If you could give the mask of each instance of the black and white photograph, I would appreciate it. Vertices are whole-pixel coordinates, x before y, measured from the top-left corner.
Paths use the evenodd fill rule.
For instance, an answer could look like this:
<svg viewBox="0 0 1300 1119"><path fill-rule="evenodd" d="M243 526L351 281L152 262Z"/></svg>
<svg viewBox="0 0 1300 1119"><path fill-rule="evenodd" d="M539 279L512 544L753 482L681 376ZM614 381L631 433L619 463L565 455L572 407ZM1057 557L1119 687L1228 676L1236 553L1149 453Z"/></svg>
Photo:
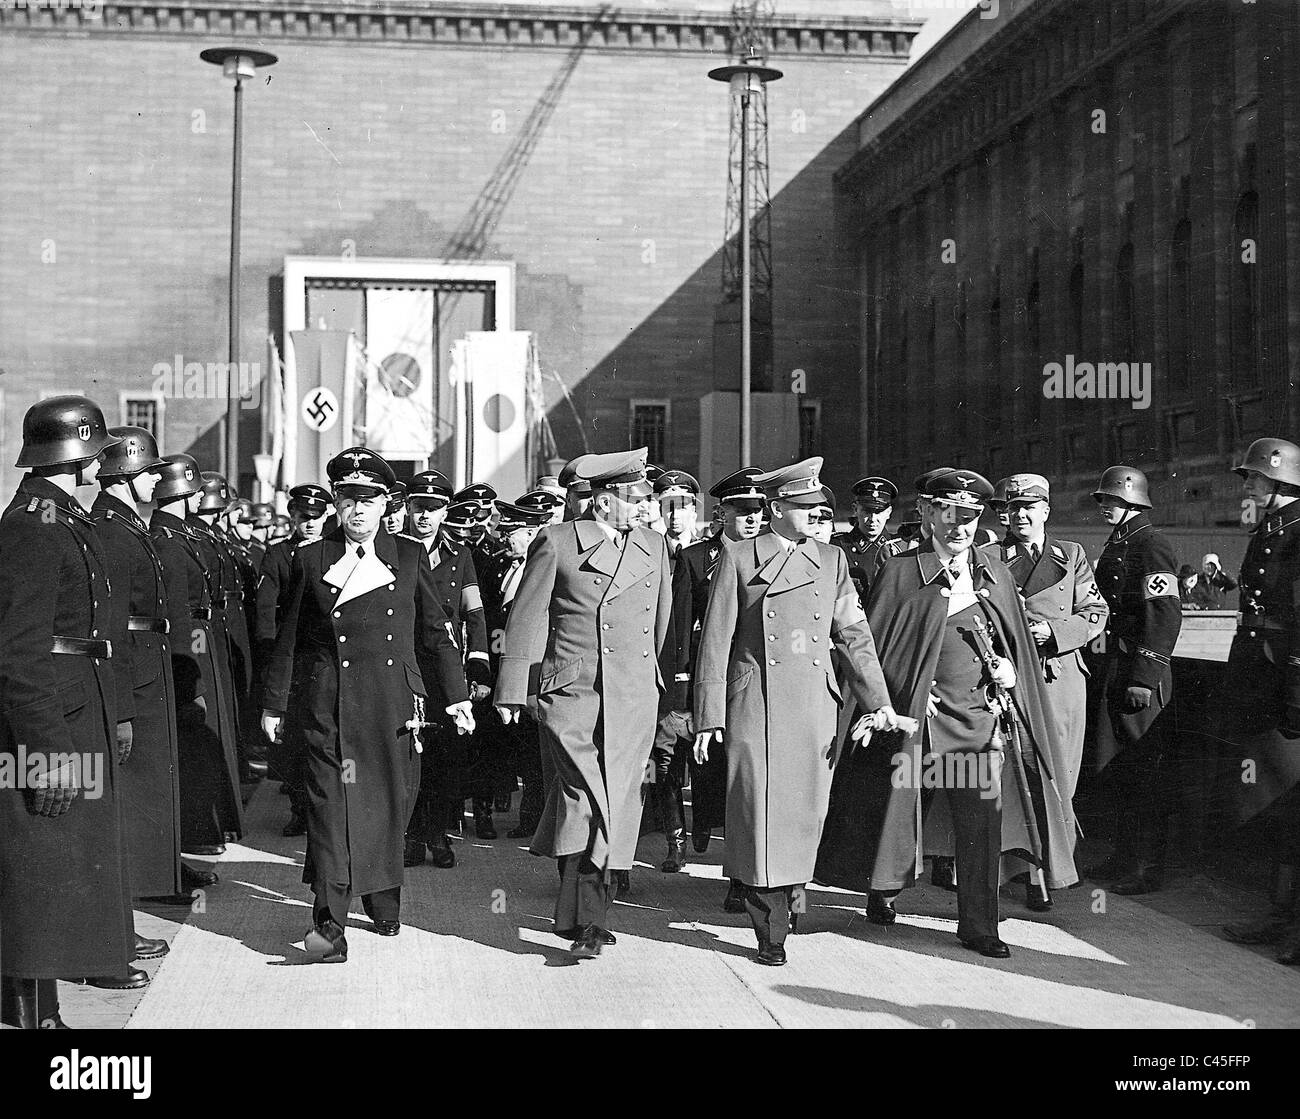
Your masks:
<svg viewBox="0 0 1300 1119"><path fill-rule="evenodd" d="M1059 1093L1080 1061L1079 1098L1245 1094L1285 1068L1236 1031L1300 1029L1300 1L1259 0L0 0L0 1028L80 1031L21 1064L34 1089L168 1099L169 1081L193 1094L193 1030L1106 1030L1095 1062L1036 1041L999 1059L1011 1091ZM900 1037L887 1067L942 1070L955 1043L914 1051ZM306 1033L298 1073L331 1065ZM214 1048L277 1076L274 1057ZM960 1062L933 1086L963 1099Z"/></svg>

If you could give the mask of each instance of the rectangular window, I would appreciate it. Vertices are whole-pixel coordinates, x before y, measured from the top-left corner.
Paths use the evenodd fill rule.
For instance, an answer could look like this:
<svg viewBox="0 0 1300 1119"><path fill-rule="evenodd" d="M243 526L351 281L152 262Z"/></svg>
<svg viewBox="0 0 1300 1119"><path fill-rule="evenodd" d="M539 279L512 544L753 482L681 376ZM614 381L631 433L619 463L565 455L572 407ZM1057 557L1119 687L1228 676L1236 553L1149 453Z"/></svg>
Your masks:
<svg viewBox="0 0 1300 1119"><path fill-rule="evenodd" d="M667 436L670 410L670 403L665 401L632 400L630 404L630 445L634 448L644 446L648 448L648 461L654 464L662 464L667 460L668 442Z"/></svg>
<svg viewBox="0 0 1300 1119"><path fill-rule="evenodd" d="M1141 432L1141 425L1135 421L1114 421L1112 429L1115 454L1119 461L1127 463L1134 463L1143 457L1142 453L1143 449L1140 444Z"/></svg>
<svg viewBox="0 0 1300 1119"><path fill-rule="evenodd" d="M798 456L800 460L808 458L818 453L820 442L820 417L821 405L820 401L806 401L799 404L799 447Z"/></svg>
<svg viewBox="0 0 1300 1119"><path fill-rule="evenodd" d="M1196 411L1188 409L1168 413L1167 418L1169 441L1169 452L1171 457L1186 456L1195 453L1198 432Z"/></svg>
<svg viewBox="0 0 1300 1119"><path fill-rule="evenodd" d="M1088 434L1083 429L1064 432L1062 443L1065 461L1064 465L1067 473L1077 473L1088 469Z"/></svg>
<svg viewBox="0 0 1300 1119"><path fill-rule="evenodd" d="M152 434L160 447L164 446L163 433L164 399L163 394L121 392L119 396L120 423L125 426L132 426L142 428Z"/></svg>

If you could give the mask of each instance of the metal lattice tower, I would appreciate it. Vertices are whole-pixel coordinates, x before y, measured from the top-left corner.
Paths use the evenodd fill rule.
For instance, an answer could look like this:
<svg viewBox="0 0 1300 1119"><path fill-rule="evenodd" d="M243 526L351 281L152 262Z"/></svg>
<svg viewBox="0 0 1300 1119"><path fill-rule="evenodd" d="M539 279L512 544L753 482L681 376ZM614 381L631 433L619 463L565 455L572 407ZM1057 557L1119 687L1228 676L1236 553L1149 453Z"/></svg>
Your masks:
<svg viewBox="0 0 1300 1119"><path fill-rule="evenodd" d="M756 317L770 319L771 297L773 283L767 98L765 85L751 102L748 139L751 230L752 290ZM730 144L722 286L724 299L739 299L742 284L740 250L741 205L742 116L739 102L733 100L731 107ZM733 0L730 27L730 51L735 61L765 63L771 39L776 0Z"/></svg>

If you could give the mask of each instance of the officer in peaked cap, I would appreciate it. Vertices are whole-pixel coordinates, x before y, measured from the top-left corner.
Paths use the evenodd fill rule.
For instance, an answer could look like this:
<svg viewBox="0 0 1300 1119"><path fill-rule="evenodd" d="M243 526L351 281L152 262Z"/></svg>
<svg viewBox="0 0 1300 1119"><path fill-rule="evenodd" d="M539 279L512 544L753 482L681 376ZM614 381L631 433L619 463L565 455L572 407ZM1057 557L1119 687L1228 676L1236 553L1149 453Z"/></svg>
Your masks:
<svg viewBox="0 0 1300 1119"><path fill-rule="evenodd" d="M1163 712L1173 697L1171 659L1181 626L1181 608L1176 574L1179 565L1170 541L1151 524L1148 479L1137 468L1120 465L1105 470L1093 495L1112 531L1096 567L1097 585L1111 608L1104 640L1104 663L1098 695L1102 705L1097 718L1098 767L1111 769L1119 803L1114 853L1107 860L1086 870L1088 878L1114 882L1112 889L1121 894L1144 894L1162 887L1168 816L1173 806L1173 791L1163 769L1173 747L1172 724Z"/></svg>
<svg viewBox="0 0 1300 1119"><path fill-rule="evenodd" d="M898 496L897 487L889 479L877 476L869 476L856 481L852 487L854 526L849 532L833 536L832 542L843 550L849 562L851 577L858 591L860 601L865 604L869 590L871 577L882 549L894 536L887 528L893 505Z"/></svg>
<svg viewBox="0 0 1300 1119"><path fill-rule="evenodd" d="M352 447L335 456L327 465L327 476L336 497L343 496L345 491L352 496L359 496L363 493L388 495L396 479L390 464L376 453L364 447Z"/></svg>
<svg viewBox="0 0 1300 1119"><path fill-rule="evenodd" d="M183 891L181 879L177 728L165 575L141 509L152 501L164 463L152 433L135 426L110 429L122 442L104 452L98 479L101 487L90 512L102 539L119 615L113 634L119 745L125 737L125 754L120 750L124 832L133 897L177 895ZM144 939L136 934L136 958L150 958L167 953L166 941Z"/></svg>
<svg viewBox="0 0 1300 1119"><path fill-rule="evenodd" d="M329 491L316 483L305 483L290 488L288 499L290 534L268 547L260 568L256 594L256 614L253 636L261 665L268 663L286 609L293 555L300 546L321 537L332 499ZM281 832L286 836L304 835L306 830L305 743L301 733L301 718L297 703L292 703L280 738L271 744L269 758L271 773L281 781L290 800L290 818Z"/></svg>
<svg viewBox="0 0 1300 1119"><path fill-rule="evenodd" d="M552 494L542 491L548 502L496 502L500 515L498 531L503 547L489 558L478 572L493 675L497 673L509 612L518 588L528 550L541 529L552 522ZM531 711L525 709L516 723L505 724L494 714L481 719L475 733L475 751L496 758L496 768L509 783L521 778L523 789L516 826L507 833L511 839L532 838L541 819L547 796L537 723Z"/></svg>
<svg viewBox="0 0 1300 1119"><path fill-rule="evenodd" d="M817 867L819 882L869 891L867 919L884 927L897 921L892 899L919 876L923 854L954 842L957 865L958 937L964 946L990 958L1006 958L1011 952L998 936L999 863L1002 849L1042 851L1035 839L1034 816L1022 808L1029 791L1024 771L1035 766L1046 776L1058 772L1055 738L1046 711L1039 662L1017 590L1005 565L990 551L975 546L977 524L994 487L977 472L951 469L929 479L924 514L930 531L916 551L887 562L871 591L867 617L881 653L881 665L894 709L920 724L918 735L840 754ZM986 698L994 695L1014 705L1019 734L1007 738ZM1049 793L1054 829L1067 834L1074 824L1068 806ZM998 797L989 795L998 780L1017 786ZM1005 746L1006 766L994 755Z"/></svg>
<svg viewBox="0 0 1300 1119"><path fill-rule="evenodd" d="M391 535L397 535L405 531L407 516L407 505L408 497L406 485L401 481L395 479L389 490L383 522L383 529Z"/></svg>
<svg viewBox="0 0 1300 1119"><path fill-rule="evenodd" d="M102 976L101 986L140 987L149 982L146 973L130 969L134 941L122 817L111 637L120 591L109 586L107 558L92 519L74 494L97 477L100 454L116 445L98 405L82 396L59 396L38 402L25 414L19 466L28 468L0 522L0 749L12 757L21 746L33 757L68 759L25 781L6 780L0 790L0 1016L7 1027L60 1027L57 977Z"/></svg>
<svg viewBox="0 0 1300 1119"><path fill-rule="evenodd" d="M481 504L488 505L495 501L498 495L494 487L486 483L474 483L453 494L453 501L475 501Z"/></svg>
<svg viewBox="0 0 1300 1119"><path fill-rule="evenodd" d="M537 717L555 773L531 850L560 860L561 884L556 910L556 932L573 936L572 952L580 958L598 955L613 939L607 928L611 875L631 869L642 815L641 786L655 731L661 684L659 662L670 624L671 590L664 539L638 523L653 493L645 476L646 448L640 450L590 456L581 463L581 474L592 486L591 510L579 519L546 528L533 544L509 615L495 698L503 722L514 723L527 702L531 679L538 679Z"/></svg>
<svg viewBox="0 0 1300 1119"><path fill-rule="evenodd" d="M403 856L406 867L423 865L426 846L434 866L446 870L456 865L448 831L461 832L465 795L473 795L477 838L490 839L497 837L491 815L493 790L490 786L495 758L479 749L485 722L496 717L481 707L475 717L476 728L472 738L460 735L447 719L433 718L421 734L426 749L422 757L420 789L407 829ZM451 485L441 472L427 471L412 478L411 515L407 536L421 546L431 569L437 596L451 623L454 639L461 655L472 702L484 706L491 697L490 658L476 563L470 544L446 527ZM460 503L476 518L485 516L486 509L475 500Z"/></svg>
<svg viewBox="0 0 1300 1119"><path fill-rule="evenodd" d="M1296 787L1298 746L1300 739L1300 604L1295 590L1300 580L1300 446L1280 438L1266 438L1253 441L1235 472L1241 477L1248 513L1242 522L1251 532L1240 574L1240 615L1217 703L1217 738L1235 745L1242 761L1251 759L1260 778L1249 786L1239 781L1240 766L1233 766L1232 790L1225 799L1234 809L1234 824L1253 818L1253 829L1274 862L1270 913L1262 920L1226 927L1229 938L1244 943L1277 943L1281 963L1300 964L1300 909L1296 897L1300 884L1300 787Z"/></svg>
<svg viewBox="0 0 1300 1119"><path fill-rule="evenodd" d="M490 508L475 501L454 501L447 507L441 528L449 537L457 542L472 546L483 539L491 513Z"/></svg>
<svg viewBox="0 0 1300 1119"><path fill-rule="evenodd" d="M1006 504L1007 534L1000 546L1000 556L1012 574L1023 601L1040 663L1048 702L1046 712L1055 728L1063 765L1054 775L1058 792L1067 803L1072 801L1082 763L1087 715L1087 670L1081 651L1104 631L1110 608L1097 587L1094 571L1081 544L1061 539L1048 530L1051 494L1048 479L1038 474L1022 473L1003 478L998 485ZM1039 781L1031 790L1042 834L1052 839L1044 884L1026 879L1026 903L1033 912L1052 908L1050 889L1072 885L1077 879L1073 855L1074 835L1056 835L1044 814L1043 787ZM1004 859L1005 877L1010 878L1023 871L1018 859ZM1037 774L1027 773L1032 783Z"/></svg>
<svg viewBox="0 0 1300 1119"><path fill-rule="evenodd" d="M844 678L866 710L892 718L871 635L855 593L842 550L813 539L809 520L829 499L819 477L823 459L815 457L751 479L764 490L772 515L770 530L723 547L703 623L694 691L695 757L705 762L719 740L726 741L728 814L724 873L743 884L744 902L758 941L758 962L771 966L785 963L785 939L803 907L804 887L811 879L831 782L827 759L833 749L840 694L832 652L839 652Z"/></svg>
<svg viewBox="0 0 1300 1119"><path fill-rule="evenodd" d="M572 520L585 513L590 504L592 495L590 482L578 472L589 455L583 455L569 461L562 469L558 478L558 484L565 489L566 503L565 521Z"/></svg>
<svg viewBox="0 0 1300 1119"><path fill-rule="evenodd" d="M460 732L472 733L473 723L461 657L434 585L425 551L416 541L382 532L380 524L394 476L390 465L366 448L353 448L333 458L327 467L339 512L339 527L294 551L286 607L267 672L262 723L265 736L274 741L290 703L291 687L301 680L302 694L293 699L305 709L307 850L302 878L314 892L313 924L303 943L314 962L345 962L349 953L344 928L352 897L358 893L378 935L399 935L404 833L420 780L419 729L437 713L447 712Z"/></svg>
<svg viewBox="0 0 1300 1119"><path fill-rule="evenodd" d="M764 492L752 481L764 471L750 465L722 478L711 487L708 494L717 500L720 519L720 534L682 549L673 570L672 712L680 735L692 738L693 683L701 630L712 580L726 543L753 538L763 527ZM697 854L706 852L710 843L712 830L725 824L727 762L725 742L714 744L705 760L698 762L689 746L685 748L692 784L692 844ZM670 850L661 870L680 870L684 862L673 840L674 821L667 817L664 824ZM744 913L743 885L733 878L722 906L729 913ZM660 726L660 735L666 733L667 723Z"/></svg>
<svg viewBox="0 0 1300 1119"><path fill-rule="evenodd" d="M686 471L667 470L654 483L656 496L665 527L665 538L669 546L670 559L674 566L682 548L693 543L698 512L699 482Z"/></svg>
<svg viewBox="0 0 1300 1119"><path fill-rule="evenodd" d="M563 503L566 493L566 489L560 482L558 477L554 475L542 475L537 478L534 489L548 492L559 498Z"/></svg>

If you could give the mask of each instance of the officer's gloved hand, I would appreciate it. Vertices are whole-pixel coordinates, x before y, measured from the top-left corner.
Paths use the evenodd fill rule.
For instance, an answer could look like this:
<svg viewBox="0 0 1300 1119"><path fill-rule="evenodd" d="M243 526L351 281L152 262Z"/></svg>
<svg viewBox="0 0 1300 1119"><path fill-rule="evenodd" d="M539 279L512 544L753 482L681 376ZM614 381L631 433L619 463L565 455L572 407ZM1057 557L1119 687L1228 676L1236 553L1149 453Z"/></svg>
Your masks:
<svg viewBox="0 0 1300 1119"><path fill-rule="evenodd" d="M130 755L133 744L133 724L128 720L116 723L116 735L117 759L119 764L125 763Z"/></svg>
<svg viewBox="0 0 1300 1119"><path fill-rule="evenodd" d="M40 775L29 776L29 811L34 815L52 818L60 816L68 811L79 794L79 780L74 764L70 761L56 769Z"/></svg>
<svg viewBox="0 0 1300 1119"><path fill-rule="evenodd" d="M1288 706L1286 709L1278 729L1283 736L1290 740L1300 739L1300 707Z"/></svg>
<svg viewBox="0 0 1300 1119"><path fill-rule="evenodd" d="M1017 679L1014 665L1008 658L1000 657L994 660L990 670L991 678L996 684L1005 689L1013 689L1016 685Z"/></svg>
<svg viewBox="0 0 1300 1119"><path fill-rule="evenodd" d="M456 727L457 733L461 735L472 734L475 728L475 723L470 702L464 701L447 706L446 713L451 716Z"/></svg>
<svg viewBox="0 0 1300 1119"><path fill-rule="evenodd" d="M491 695L492 675L489 663L483 659L475 657L468 660L465 666L465 674L472 702L482 702Z"/></svg>
<svg viewBox="0 0 1300 1119"><path fill-rule="evenodd" d="M1133 686L1126 688L1125 709L1131 713L1146 709L1150 706L1152 699L1152 690L1146 687Z"/></svg>

